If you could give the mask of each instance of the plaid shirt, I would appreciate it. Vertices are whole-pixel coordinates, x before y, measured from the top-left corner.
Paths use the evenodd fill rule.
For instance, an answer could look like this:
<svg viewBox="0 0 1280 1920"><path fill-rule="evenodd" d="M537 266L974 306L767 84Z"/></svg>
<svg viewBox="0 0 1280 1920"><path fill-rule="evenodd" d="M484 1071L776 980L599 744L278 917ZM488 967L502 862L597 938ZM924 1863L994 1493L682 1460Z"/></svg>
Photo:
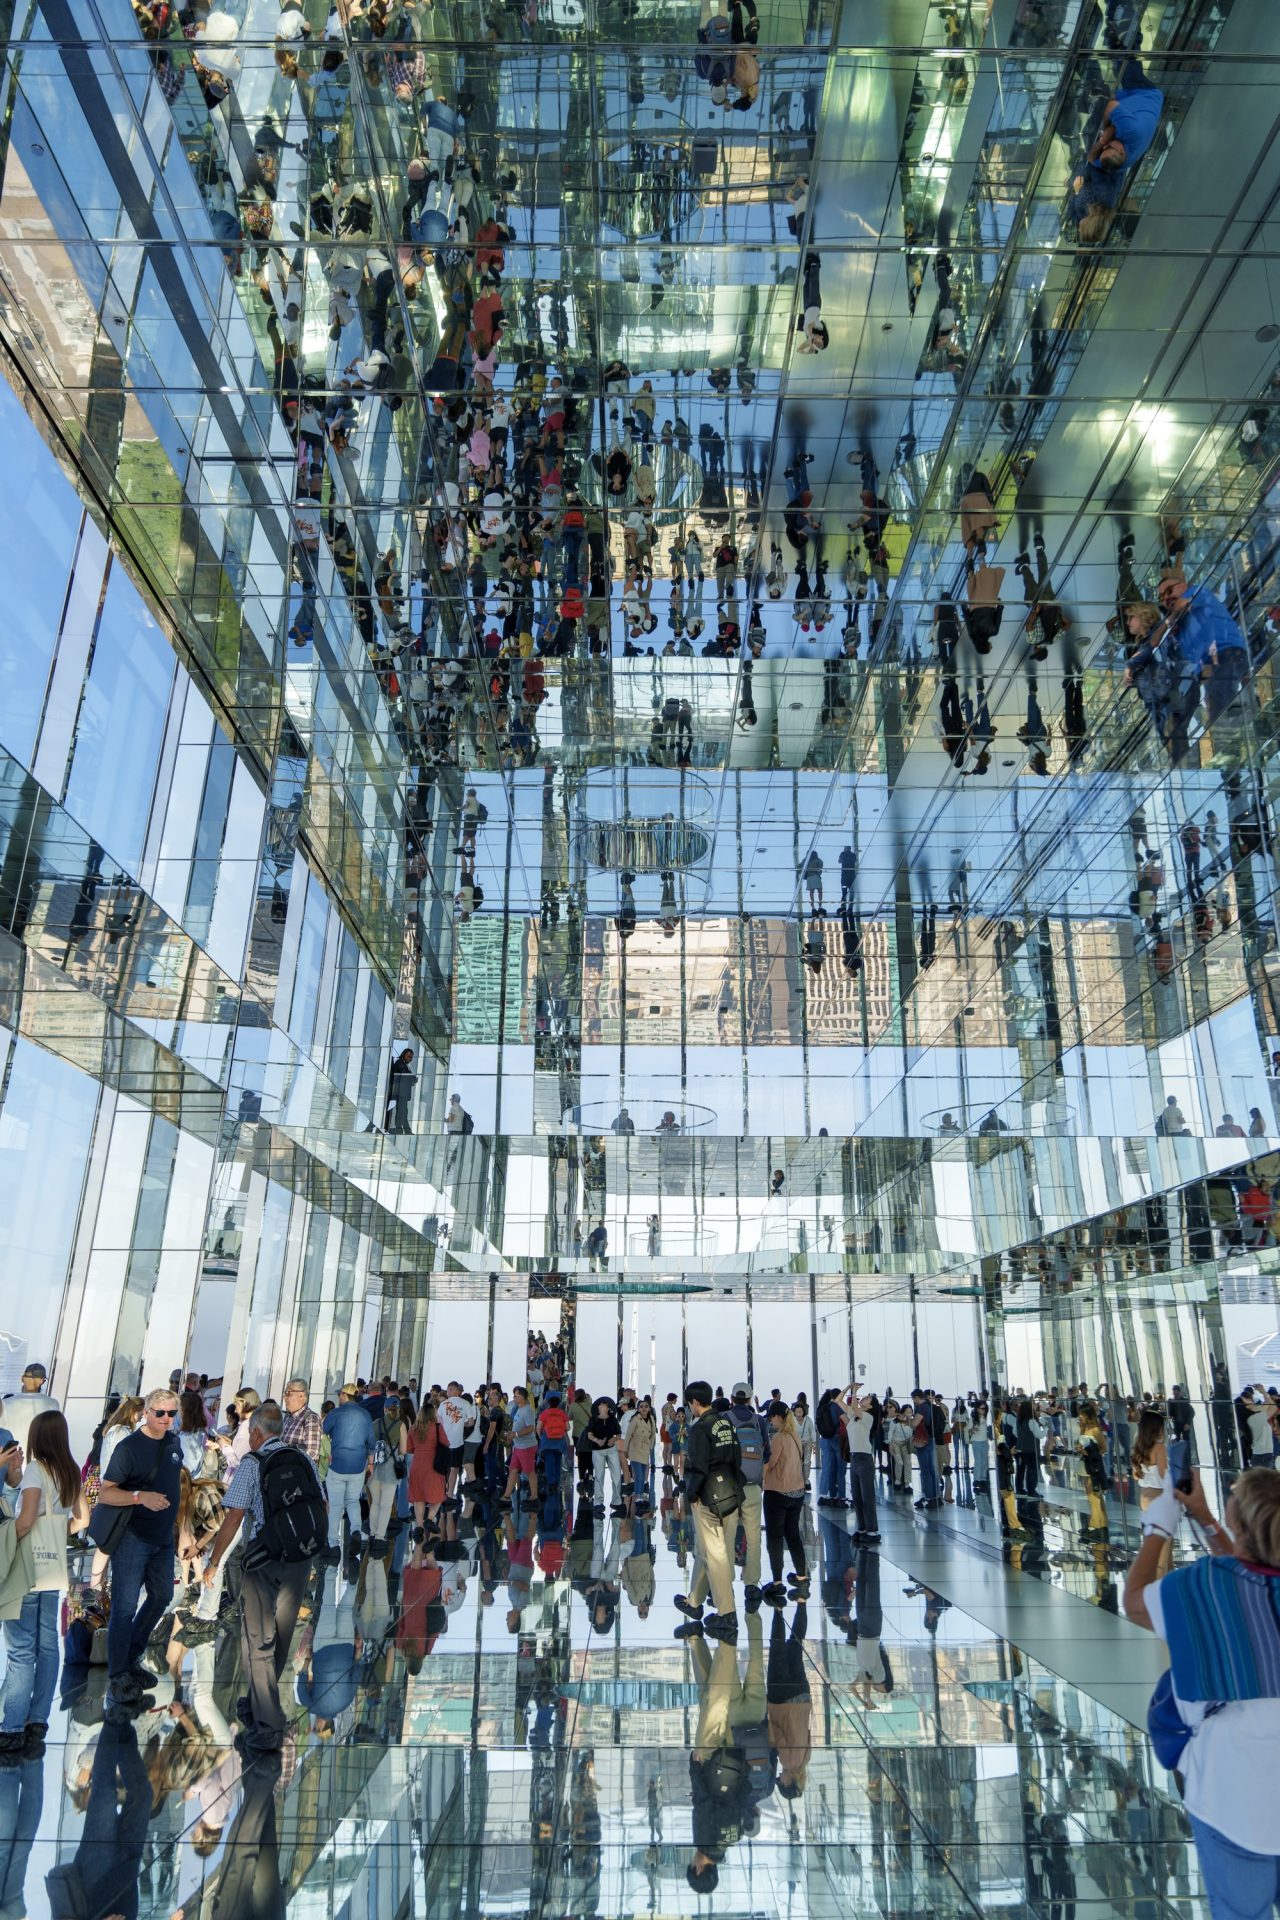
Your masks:
<svg viewBox="0 0 1280 1920"><path fill-rule="evenodd" d="M240 1463L224 1493L224 1510L231 1509L244 1512L248 1519L248 1537L251 1541L262 1526L264 1520L259 1469L256 1463L257 1459L285 1443L281 1440L268 1440L258 1451L257 1455L249 1452Z"/></svg>
<svg viewBox="0 0 1280 1920"><path fill-rule="evenodd" d="M307 1405L300 1412L286 1416L283 1425L282 1439L285 1444L296 1446L306 1453L314 1465L318 1464L322 1432L320 1416Z"/></svg>

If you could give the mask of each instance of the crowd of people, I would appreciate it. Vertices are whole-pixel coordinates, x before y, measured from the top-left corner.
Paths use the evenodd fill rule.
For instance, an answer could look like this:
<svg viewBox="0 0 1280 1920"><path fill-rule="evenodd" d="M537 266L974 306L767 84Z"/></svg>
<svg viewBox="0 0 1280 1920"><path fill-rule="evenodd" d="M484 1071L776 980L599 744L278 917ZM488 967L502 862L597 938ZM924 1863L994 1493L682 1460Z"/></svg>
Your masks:
<svg viewBox="0 0 1280 1920"><path fill-rule="evenodd" d="M674 1595L675 1634L688 1645L702 1705L690 1770L695 1829L690 1885L711 1889L741 1803L723 1762L743 1726L774 1721L774 1779L802 1793L810 1741L803 1649L812 1582L856 1653L855 1690L866 1704L895 1686L880 1602L880 1505L911 1496L927 1512L954 1502L998 1514L1007 1536L1040 1526L1041 1476L1075 1457L1090 1509L1085 1539L1107 1529L1107 1497L1138 1505L1145 1539L1129 1573L1128 1611L1169 1638L1179 1701L1205 1700L1171 1611L1202 1562L1171 1563L1181 1501L1221 1559L1213 1601L1235 1633L1232 1540L1246 1543L1257 1578L1273 1579L1280 1554L1280 1393L1248 1387L1233 1402L1218 1368L1204 1438L1231 1493L1223 1526L1211 1518L1196 1470L1198 1406L1181 1387L1131 1396L1104 1384L1022 1394L875 1394L859 1382L824 1389L816 1402L695 1379L660 1400L631 1388L592 1395L577 1385L573 1336L530 1335L523 1379L513 1386L352 1380L314 1409L306 1380L290 1379L277 1402L243 1387L220 1408L222 1382L191 1373L109 1407L83 1465L73 1460L65 1417L33 1362L0 1427L0 1609L7 1661L0 1701L0 1768L40 1758L62 1669L64 1701L84 1684L100 1638L107 1670L105 1724L116 1731L180 1699L188 1655L193 1658L189 1719L222 1754L217 1793L202 1799L207 1832L216 1844L229 1767L275 1766L301 1728L329 1740L348 1718L359 1683L392 1646L417 1673L475 1580L481 1606L493 1605L505 1578L508 1631L525 1634L545 1589L564 1579L583 1598L594 1633L611 1633L625 1600L643 1620L655 1601L658 1538L690 1577ZM1194 1776L1196 1841L1214 1873L1232 1847L1259 1851L1257 1806L1233 1819L1202 1768ZM214 1694L214 1648L238 1641L241 1693L229 1715ZM1239 1717L1270 1730L1270 1694L1233 1680ZM1250 1646L1271 1657L1265 1626L1250 1614ZM745 1680L733 1656L745 1619L749 1659ZM772 1609L767 1677L759 1616ZM916 1584L934 1616L947 1602Z"/></svg>

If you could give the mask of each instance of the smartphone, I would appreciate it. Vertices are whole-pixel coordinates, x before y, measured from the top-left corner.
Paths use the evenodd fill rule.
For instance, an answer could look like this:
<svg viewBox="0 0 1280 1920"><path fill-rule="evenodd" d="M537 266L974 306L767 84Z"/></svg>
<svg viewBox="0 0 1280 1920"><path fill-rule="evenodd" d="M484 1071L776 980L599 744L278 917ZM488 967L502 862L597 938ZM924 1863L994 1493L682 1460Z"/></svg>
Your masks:
<svg viewBox="0 0 1280 1920"><path fill-rule="evenodd" d="M1167 1448L1169 1482L1177 1492L1186 1494L1191 1492L1193 1483L1192 1478L1189 1441L1183 1439L1170 1441Z"/></svg>

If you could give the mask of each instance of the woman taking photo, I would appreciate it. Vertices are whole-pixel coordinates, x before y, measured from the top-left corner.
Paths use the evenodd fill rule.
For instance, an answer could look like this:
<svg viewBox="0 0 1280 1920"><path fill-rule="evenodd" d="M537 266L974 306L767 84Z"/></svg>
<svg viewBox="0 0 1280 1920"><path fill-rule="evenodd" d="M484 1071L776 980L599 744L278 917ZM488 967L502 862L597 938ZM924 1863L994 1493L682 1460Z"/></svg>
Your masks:
<svg viewBox="0 0 1280 1920"><path fill-rule="evenodd" d="M1171 1698L1160 1704L1160 1735L1173 1746L1187 1733L1182 1752L1163 1756L1183 1776L1183 1801L1192 1826L1201 1873L1213 1920L1264 1920L1280 1902L1280 1831L1276 1816L1276 1756L1280 1749L1280 1474L1266 1466L1247 1470L1233 1483L1223 1525L1213 1519L1197 1472L1186 1495L1166 1487L1145 1512L1143 1542L1126 1581L1124 1604L1129 1618L1159 1634L1169 1649ZM1157 1568L1184 1511L1198 1524L1209 1552L1161 1577Z"/></svg>
<svg viewBox="0 0 1280 1920"><path fill-rule="evenodd" d="M79 1471L70 1451L66 1419L59 1410L39 1413L31 1423L28 1440L29 1457L21 1479L13 1525L18 1543L28 1551L14 1556L14 1576L26 1592L14 1593L10 1582L0 1594L7 1660L0 1710L0 1756L41 1752L59 1669L59 1609L68 1585L67 1545L69 1531L82 1525L88 1516Z"/></svg>
<svg viewBox="0 0 1280 1920"><path fill-rule="evenodd" d="M1137 1478L1139 1505L1144 1515L1160 1495L1164 1487L1167 1470L1167 1455L1165 1437L1165 1422L1163 1414L1147 1409L1140 1416L1131 1455L1133 1473ZM1169 1571L1172 1564L1172 1538L1164 1540L1159 1558L1158 1573L1161 1577Z"/></svg>

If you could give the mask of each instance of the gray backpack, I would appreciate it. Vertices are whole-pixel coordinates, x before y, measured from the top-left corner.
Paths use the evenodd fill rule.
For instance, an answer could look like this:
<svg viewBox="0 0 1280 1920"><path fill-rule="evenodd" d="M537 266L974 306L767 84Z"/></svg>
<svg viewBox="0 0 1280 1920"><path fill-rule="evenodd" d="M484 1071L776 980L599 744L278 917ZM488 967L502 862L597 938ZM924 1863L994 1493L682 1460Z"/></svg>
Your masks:
<svg viewBox="0 0 1280 1920"><path fill-rule="evenodd" d="M764 1440L759 1420L749 1408L732 1407L728 1415L737 1431L741 1464L741 1477L746 1485L762 1485L765 1456Z"/></svg>

